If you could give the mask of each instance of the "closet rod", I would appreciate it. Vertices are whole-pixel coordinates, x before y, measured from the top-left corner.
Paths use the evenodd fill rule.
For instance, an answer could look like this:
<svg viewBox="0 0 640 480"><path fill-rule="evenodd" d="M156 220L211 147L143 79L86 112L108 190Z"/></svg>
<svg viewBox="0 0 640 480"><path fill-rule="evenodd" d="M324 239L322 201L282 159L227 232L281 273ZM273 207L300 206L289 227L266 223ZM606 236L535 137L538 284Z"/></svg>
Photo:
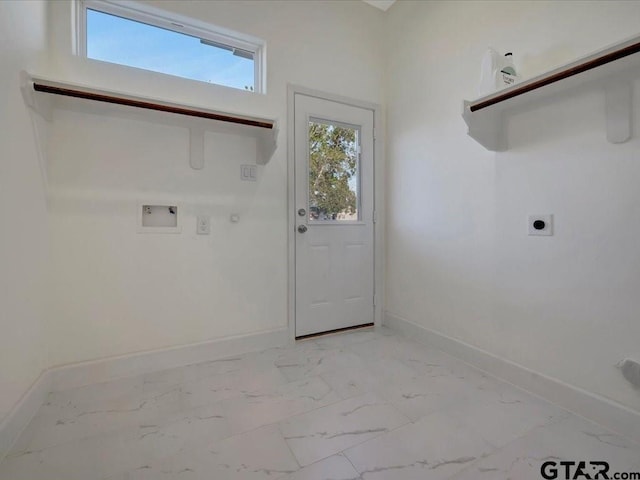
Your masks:
<svg viewBox="0 0 640 480"><path fill-rule="evenodd" d="M523 85L484 101L473 104L469 106L471 113L479 110L504 101L531 91L556 82L601 66L623 58L636 53L640 52L640 42L638 42L605 54L601 56L577 65L572 66L566 69L535 81Z"/></svg>
<svg viewBox="0 0 640 480"><path fill-rule="evenodd" d="M167 105L109 95L95 93L79 90L52 86L41 84L34 82L33 87L35 91L58 95L128 106L170 113L202 118L268 129L274 129L274 124L269 122L244 118L188 108Z"/></svg>

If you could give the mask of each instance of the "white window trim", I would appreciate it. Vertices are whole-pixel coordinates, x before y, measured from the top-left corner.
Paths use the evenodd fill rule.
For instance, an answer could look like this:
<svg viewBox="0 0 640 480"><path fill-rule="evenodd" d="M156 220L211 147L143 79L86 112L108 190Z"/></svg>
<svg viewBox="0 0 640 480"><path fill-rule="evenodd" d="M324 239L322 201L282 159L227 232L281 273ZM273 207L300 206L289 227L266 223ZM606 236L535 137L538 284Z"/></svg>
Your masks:
<svg viewBox="0 0 640 480"><path fill-rule="evenodd" d="M223 44L254 53L254 93L266 93L266 48L263 40L191 18L176 14L128 0L75 0L75 30L74 40L75 54L82 57L87 58L86 43L86 28L87 8L162 28L172 31L189 35L209 41Z"/></svg>

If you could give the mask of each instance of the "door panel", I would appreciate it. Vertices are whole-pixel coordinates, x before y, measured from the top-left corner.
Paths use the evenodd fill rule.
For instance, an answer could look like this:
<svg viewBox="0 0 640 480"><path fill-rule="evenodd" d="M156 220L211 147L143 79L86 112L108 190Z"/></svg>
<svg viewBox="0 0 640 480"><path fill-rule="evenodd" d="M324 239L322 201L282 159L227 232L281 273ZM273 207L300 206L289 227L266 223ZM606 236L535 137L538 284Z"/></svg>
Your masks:
<svg viewBox="0 0 640 480"><path fill-rule="evenodd" d="M312 306L329 303L330 293L330 245L324 245L314 244L309 246L309 264L308 268L309 282L316 287L310 293L310 300Z"/></svg>
<svg viewBox="0 0 640 480"><path fill-rule="evenodd" d="M344 249L343 258L345 259L344 272L344 296L345 300L352 301L364 298L366 292L362 291L364 286L360 280L367 272L362 270L366 259L366 246L362 243L344 244Z"/></svg>
<svg viewBox="0 0 640 480"><path fill-rule="evenodd" d="M304 95L296 94L294 100L296 234L296 283L296 337L337 329L372 323L374 317L373 300L374 288L373 211L373 111Z"/></svg>

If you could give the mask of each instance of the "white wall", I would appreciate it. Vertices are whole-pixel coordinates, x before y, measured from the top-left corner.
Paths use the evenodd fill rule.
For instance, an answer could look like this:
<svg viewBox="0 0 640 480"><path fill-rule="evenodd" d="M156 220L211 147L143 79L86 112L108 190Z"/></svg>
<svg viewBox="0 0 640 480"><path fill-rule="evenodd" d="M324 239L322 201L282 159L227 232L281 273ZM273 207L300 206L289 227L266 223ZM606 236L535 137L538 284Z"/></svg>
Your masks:
<svg viewBox="0 0 640 480"><path fill-rule="evenodd" d="M633 139L622 146L606 143L603 94L597 91L580 91L513 116L508 125L510 150L503 153L488 152L468 136L461 115L462 98L475 99L482 54L490 44L503 52L512 50L522 74L527 78L638 33L639 2L502 2L401 2L389 9L387 26L388 50L388 248L386 308L391 313L547 375L640 410L640 397L614 366L622 357L639 352L640 256L636 241L640 232L640 158L640 129L636 123ZM555 214L554 237L527 237L525 220L530 213ZM636 81L635 118L640 112Z"/></svg>
<svg viewBox="0 0 640 480"><path fill-rule="evenodd" d="M53 365L280 328L287 326L287 238L286 95L288 82L382 104L383 90L383 13L357 0L345 2L191 2L169 1L148 3L261 38L267 42L267 95L259 95L76 58L71 55L69 2L52 3L52 76L195 104L215 109L276 118L280 125L279 147L269 165L259 168L258 183L240 182L240 164L255 162L255 147L251 139L215 134L207 136L205 170L195 171L188 166L187 130L136 120L58 110L51 126L50 164L51 217L55 310L48 334L51 344ZM182 202L185 225L180 235L136 234L136 209L138 200ZM212 216L211 236L195 236L195 214ZM228 221L232 212L241 215L238 225Z"/></svg>
<svg viewBox="0 0 640 480"><path fill-rule="evenodd" d="M0 239L0 354L0 421L35 380L45 366L47 354L45 343L46 303L46 277L48 257L48 235L45 191L29 114L20 95L19 71L37 66L46 45L46 8L44 2L0 2L0 117L0 219L2 223Z"/></svg>

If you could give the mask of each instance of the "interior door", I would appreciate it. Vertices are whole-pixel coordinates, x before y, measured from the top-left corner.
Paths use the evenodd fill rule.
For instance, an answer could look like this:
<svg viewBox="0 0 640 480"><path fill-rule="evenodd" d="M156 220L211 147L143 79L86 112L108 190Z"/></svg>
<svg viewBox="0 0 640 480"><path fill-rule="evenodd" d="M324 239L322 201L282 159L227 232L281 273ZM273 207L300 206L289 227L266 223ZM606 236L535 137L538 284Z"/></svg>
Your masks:
<svg viewBox="0 0 640 480"><path fill-rule="evenodd" d="M374 229L373 218L374 184L373 139L373 111L341 103L295 93L294 102L295 187L295 276L295 314L296 337L374 323Z"/></svg>

